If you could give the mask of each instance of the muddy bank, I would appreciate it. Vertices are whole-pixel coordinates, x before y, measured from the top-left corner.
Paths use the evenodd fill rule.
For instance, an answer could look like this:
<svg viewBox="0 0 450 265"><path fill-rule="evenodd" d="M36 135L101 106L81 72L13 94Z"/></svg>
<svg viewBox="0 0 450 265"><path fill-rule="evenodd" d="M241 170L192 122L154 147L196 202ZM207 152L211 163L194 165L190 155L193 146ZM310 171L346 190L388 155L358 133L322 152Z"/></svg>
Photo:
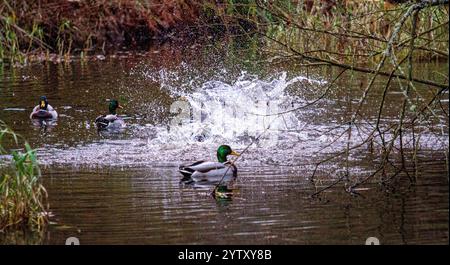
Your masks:
<svg viewBox="0 0 450 265"><path fill-rule="evenodd" d="M173 31L182 29L194 24L198 17L198 7L196 1L153 1L147 4L136 1L124 1L120 0L110 1L80 1L66 0L57 2L53 1L13 2L8 5L3 6L2 16L9 17L8 22L14 30L18 26L26 32L21 32L23 36L19 36L19 49L26 49L27 45L48 47L51 51L62 53L68 52L116 49L125 47L134 48L149 43L152 39L161 38ZM30 39L35 43L29 43Z"/></svg>
<svg viewBox="0 0 450 265"><path fill-rule="evenodd" d="M82 1L72 0L56 1L46 0L42 1L6 1L0 5L0 23L2 27L0 49L0 57L5 61L18 55L30 59L30 55L40 55L33 58L39 60L43 56L51 57L55 55L60 56L79 55L83 56L94 53L106 54L112 51L145 49L151 45L167 40L194 39L207 33L219 35L230 28L223 26L223 22L217 15L227 8L225 4L206 1L189 0L185 1L171 1L167 0L149 1L130 1L118 0ZM239 25L239 30L250 26L246 25Z"/></svg>

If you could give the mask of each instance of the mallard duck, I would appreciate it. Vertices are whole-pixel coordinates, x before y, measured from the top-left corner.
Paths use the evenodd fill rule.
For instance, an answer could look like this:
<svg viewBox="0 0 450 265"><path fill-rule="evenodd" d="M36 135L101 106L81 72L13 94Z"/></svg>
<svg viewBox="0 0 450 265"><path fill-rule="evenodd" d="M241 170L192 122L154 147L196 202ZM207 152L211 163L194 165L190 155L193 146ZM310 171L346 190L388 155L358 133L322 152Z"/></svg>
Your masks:
<svg viewBox="0 0 450 265"><path fill-rule="evenodd" d="M111 99L109 105L109 113L108 115L104 115L98 116L95 120L95 124L97 128L97 129L101 130L108 129L120 129L125 127L125 123L123 119L117 116L116 110L119 109L117 108L124 109L123 108L116 99Z"/></svg>
<svg viewBox="0 0 450 265"><path fill-rule="evenodd" d="M191 181L198 182L202 181L215 182L220 182L221 180L224 182L229 182L237 177L237 170L236 166L227 160L227 155L232 155L239 156L239 154L231 149L231 147L227 145L221 145L217 150L217 154L218 162L206 161L198 161L192 164L188 165L183 165L179 167L179 172L184 176L182 181Z"/></svg>
<svg viewBox="0 0 450 265"><path fill-rule="evenodd" d="M39 100L39 105L35 106L30 116L31 119L52 119L56 120L58 116L58 115L55 109L49 104L47 99L46 96L41 96Z"/></svg>

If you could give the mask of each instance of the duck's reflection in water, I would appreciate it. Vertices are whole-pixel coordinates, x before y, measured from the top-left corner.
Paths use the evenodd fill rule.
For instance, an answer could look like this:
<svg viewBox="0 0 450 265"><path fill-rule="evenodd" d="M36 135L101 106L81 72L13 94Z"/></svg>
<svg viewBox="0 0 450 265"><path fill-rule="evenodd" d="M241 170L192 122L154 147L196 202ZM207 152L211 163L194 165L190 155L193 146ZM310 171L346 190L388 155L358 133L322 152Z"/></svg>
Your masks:
<svg viewBox="0 0 450 265"><path fill-rule="evenodd" d="M32 119L32 124L35 129L40 131L42 133L50 132L51 131L55 128L57 124L57 120L53 119Z"/></svg>

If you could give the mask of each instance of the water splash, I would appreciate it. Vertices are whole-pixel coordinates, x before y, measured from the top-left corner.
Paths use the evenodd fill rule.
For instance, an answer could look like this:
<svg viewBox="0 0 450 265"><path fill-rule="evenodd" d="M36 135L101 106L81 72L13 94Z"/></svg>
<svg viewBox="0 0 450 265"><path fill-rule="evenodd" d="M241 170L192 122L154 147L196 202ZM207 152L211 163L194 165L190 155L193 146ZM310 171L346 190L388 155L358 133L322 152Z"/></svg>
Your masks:
<svg viewBox="0 0 450 265"><path fill-rule="evenodd" d="M267 81L251 75L244 73L233 83L228 83L214 80L206 82L193 92L173 92L172 87L168 86L171 93L176 93L179 100L174 102L171 106L171 112L175 114L168 129L161 127L155 128L158 132L156 138L149 142L157 145L173 143L191 144L201 142L212 144L227 143L242 147L261 136L259 142L264 141L264 147L278 146L278 141L283 139L286 135L285 131L301 129L302 122L294 111L281 116L275 115L290 108L295 108L299 103L298 99L286 93L287 88L301 83L321 87L327 82L298 76L288 80L286 71L276 77Z"/></svg>
<svg viewBox="0 0 450 265"><path fill-rule="evenodd" d="M217 146L227 144L238 150L254 142L254 148L249 154L248 158L261 161L267 157L263 155L258 159L257 154L272 153L271 157L284 156L282 151L293 143L300 143L299 139L305 139L310 136L301 131L305 124L298 112L293 112L280 116L270 116L279 112L296 107L304 101L298 96L287 94L288 89L298 90L299 86L314 86L319 89L327 83L322 80L298 76L288 78L288 74L284 72L264 80L255 75L251 75L244 72L233 81L227 82L214 79L197 86L192 82L180 88L178 80L174 78L175 73L159 70L152 75L144 74L147 79L161 83L160 89L169 94L174 100L170 107L172 114L169 123L140 125L130 124L131 137L116 139L106 139L88 143L82 143L69 148L62 148L49 146L39 149L43 164L61 164L84 165L88 164L111 165L173 165L183 161L206 159L216 160L215 155Z"/></svg>
<svg viewBox="0 0 450 265"><path fill-rule="evenodd" d="M226 81L215 77L202 82L200 77L187 81L178 76L176 71L162 70L157 71L144 71L140 77L160 84L160 91L167 94L174 100L170 107L149 103L149 111L161 114L170 108L171 116L168 122L137 124L137 120L127 120L129 131L125 137L111 138L76 145L69 148L50 146L39 149L39 156L44 165L61 164L67 165L110 166L163 166L177 166L181 163L199 160L216 160L216 150L219 145L226 144L239 151L251 144L251 149L238 161L241 166L256 168L265 171L264 167L291 170L301 167L310 167L314 162L328 154L340 151L347 145L346 136L336 138L345 132L346 126L340 127L339 113L335 108L336 100L324 99L312 108L290 111L308 103L306 91L311 90L320 95L327 86L327 82L319 78L306 77L302 75L291 77L285 72L265 78L243 72L232 81ZM429 133L431 139L422 144L431 149L442 144L442 139ZM352 131L352 145L368 135L369 131L358 131ZM356 154L349 158L354 161L365 158ZM342 165L336 164L337 169Z"/></svg>

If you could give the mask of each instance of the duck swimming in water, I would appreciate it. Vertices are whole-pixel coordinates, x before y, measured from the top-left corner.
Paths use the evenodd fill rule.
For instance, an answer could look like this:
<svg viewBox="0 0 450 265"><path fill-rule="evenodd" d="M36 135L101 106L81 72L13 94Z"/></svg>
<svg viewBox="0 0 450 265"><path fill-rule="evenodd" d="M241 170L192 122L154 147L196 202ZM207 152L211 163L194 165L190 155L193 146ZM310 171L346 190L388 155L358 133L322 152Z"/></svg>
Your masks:
<svg viewBox="0 0 450 265"><path fill-rule="evenodd" d="M214 183L220 182L221 180L224 182L229 182L237 177L237 169L234 164L227 160L227 155L232 155L239 156L239 153L232 150L230 146L226 145L222 145L217 149L217 154L218 162L206 161L198 161L192 164L188 165L183 165L179 167L179 172L184 176L182 181L192 181L197 182L206 181Z"/></svg>
<svg viewBox="0 0 450 265"><path fill-rule="evenodd" d="M35 106L30 116L31 119L39 119L44 120L51 119L56 120L58 116L58 115L55 109L49 104L47 99L46 96L41 96L39 100L39 105Z"/></svg>
<svg viewBox="0 0 450 265"><path fill-rule="evenodd" d="M110 99L109 109L109 113L108 115L104 115L98 116L95 120L95 124L98 130L113 129L120 129L125 127L125 123L123 119L117 116L117 112L116 111L118 108L123 109L123 108L119 103L117 100L113 99L111 101Z"/></svg>

